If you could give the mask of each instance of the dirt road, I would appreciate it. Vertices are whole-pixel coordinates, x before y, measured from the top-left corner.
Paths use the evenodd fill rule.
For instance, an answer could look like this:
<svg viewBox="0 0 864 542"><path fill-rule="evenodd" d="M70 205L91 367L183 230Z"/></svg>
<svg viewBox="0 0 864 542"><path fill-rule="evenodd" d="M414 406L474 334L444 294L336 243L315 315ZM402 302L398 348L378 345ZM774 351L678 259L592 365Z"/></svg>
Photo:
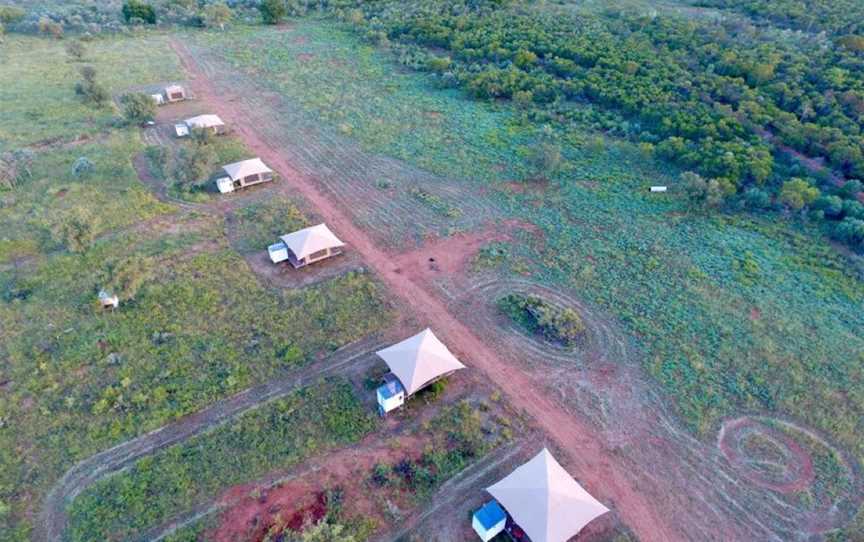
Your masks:
<svg viewBox="0 0 864 542"><path fill-rule="evenodd" d="M480 371L505 394L513 407L526 412L567 455L561 458L570 471L586 488L616 511L642 541L669 541L685 539L685 535L677 530L672 517L664 517L652 502L662 498L661 494L646 487L636 488L626 474L627 469L585 421L571 414L550 398L547 388L531 379L519 368L501 357L449 311L445 302L437 297L426 284L412 281L400 272L392 257L376 245L370 236L352 222L347 213L316 187L314 183L297 172L279 150L263 139L231 99L219 93L181 41L172 38L172 44L189 76L194 94L225 120L244 141L251 151L259 156L282 177L279 182L286 192L300 194L310 202L351 249L360 254L369 268L375 272L393 294L405 301L472 369Z"/></svg>

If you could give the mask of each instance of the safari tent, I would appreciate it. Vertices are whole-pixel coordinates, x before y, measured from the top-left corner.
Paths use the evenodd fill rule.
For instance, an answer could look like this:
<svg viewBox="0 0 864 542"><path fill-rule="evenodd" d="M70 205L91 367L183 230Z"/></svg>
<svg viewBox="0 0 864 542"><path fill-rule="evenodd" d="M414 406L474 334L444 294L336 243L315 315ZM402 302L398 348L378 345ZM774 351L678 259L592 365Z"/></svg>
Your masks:
<svg viewBox="0 0 864 542"><path fill-rule="evenodd" d="M273 180L273 171L262 162L260 158L255 158L226 165L222 168L227 176L217 179L217 186L220 192L225 193L232 192L237 189Z"/></svg>
<svg viewBox="0 0 864 542"><path fill-rule="evenodd" d="M190 131L194 129L206 129L211 131L215 135L220 135L226 133L227 129L225 124L219 116L214 114L203 114L185 120L184 123Z"/></svg>
<svg viewBox="0 0 864 542"><path fill-rule="evenodd" d="M401 342L377 352L389 367L391 373L385 377L385 383L377 389L379 411L383 414L401 406L406 398L435 381L465 367L434 334L429 328Z"/></svg>
<svg viewBox="0 0 864 542"><path fill-rule="evenodd" d="M169 103L185 100L187 96L184 87L175 84L165 87L164 92L165 100Z"/></svg>
<svg viewBox="0 0 864 542"><path fill-rule="evenodd" d="M533 542L565 542L577 534L589 523L610 510L592 496L562 468L548 450L544 448L540 453L494 485L486 489L509 515L508 530L517 525ZM489 535L489 531L477 532L483 538ZM482 507L475 515L481 513Z"/></svg>
<svg viewBox="0 0 864 542"><path fill-rule="evenodd" d="M300 268L310 264L342 253L342 248L344 244L324 223L299 230L290 234L281 236L280 242L268 247L268 253L273 263L280 263L288 260L294 268Z"/></svg>

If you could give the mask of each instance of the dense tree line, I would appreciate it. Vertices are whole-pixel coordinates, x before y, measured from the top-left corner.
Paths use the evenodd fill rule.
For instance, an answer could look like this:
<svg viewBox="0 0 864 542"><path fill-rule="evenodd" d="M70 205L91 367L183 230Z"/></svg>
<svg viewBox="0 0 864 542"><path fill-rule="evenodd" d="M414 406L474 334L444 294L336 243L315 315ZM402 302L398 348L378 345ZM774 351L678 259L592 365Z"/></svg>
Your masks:
<svg viewBox="0 0 864 542"><path fill-rule="evenodd" d="M720 205L747 207L759 211L769 208L812 211L838 238L850 240L839 224L857 213L828 216L811 206L822 195L854 200L859 196L847 179L864 178L864 52L853 46L846 27L837 36L798 35L792 38L739 21L699 21L610 10L598 15L577 15L564 10L517 1L451 0L436 2L358 1L288 2L292 14L322 5L337 13L375 43L391 45L404 65L431 72L442 86L461 87L479 100L512 100L525 109L534 121L564 126L589 123L608 132L639 142L645 150L706 178ZM802 156L801 165L789 164L788 154ZM586 120L585 102L595 106ZM819 159L829 167L819 170ZM801 182L814 189L803 191Z"/></svg>
<svg viewBox="0 0 864 542"><path fill-rule="evenodd" d="M805 2L798 0L695 0L694 5L726 9L733 9L758 19L763 19L782 26L807 31L824 31L835 33L864 34L864 4L858 0L809 0Z"/></svg>

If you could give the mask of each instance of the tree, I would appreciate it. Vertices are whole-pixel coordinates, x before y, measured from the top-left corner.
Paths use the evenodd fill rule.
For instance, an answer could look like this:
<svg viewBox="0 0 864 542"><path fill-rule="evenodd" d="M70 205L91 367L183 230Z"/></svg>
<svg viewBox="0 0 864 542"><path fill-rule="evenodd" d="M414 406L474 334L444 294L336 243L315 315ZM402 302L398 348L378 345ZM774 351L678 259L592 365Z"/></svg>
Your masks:
<svg viewBox="0 0 864 542"><path fill-rule="evenodd" d="M95 218L87 211L81 208L76 208L70 216L64 218L52 228L53 235L56 241L66 247L69 251L78 253L86 251L92 244L95 239Z"/></svg>
<svg viewBox="0 0 864 542"><path fill-rule="evenodd" d="M280 23L287 13L287 9L284 0L262 0L262 1L259 7L264 24L269 24L274 25Z"/></svg>
<svg viewBox="0 0 864 542"><path fill-rule="evenodd" d="M215 161L215 153L210 145L194 145L182 148L177 155L177 164L176 175L184 187L189 189L199 182L207 177L211 172L213 164Z"/></svg>
<svg viewBox="0 0 864 542"><path fill-rule="evenodd" d="M820 191L815 187L810 185L806 180L798 178L793 178L783 183L779 198L782 203L791 209L797 211L814 202L820 196Z"/></svg>
<svg viewBox="0 0 864 542"><path fill-rule="evenodd" d="M75 86L75 92L87 103L91 103L98 107L107 102L109 98L109 94L106 89L99 84L96 80L96 70L91 66L82 66L79 71L82 77L82 81L77 82Z"/></svg>
<svg viewBox="0 0 864 542"><path fill-rule="evenodd" d="M127 0L123 5L121 9L123 17L127 24L136 19L140 20L147 24L156 24L156 13L154 7L140 0Z"/></svg>
<svg viewBox="0 0 864 542"><path fill-rule="evenodd" d="M561 170L563 159L562 151L560 146L550 141L543 141L533 148L529 160L532 170L533 179L543 181L548 180Z"/></svg>
<svg viewBox="0 0 864 542"><path fill-rule="evenodd" d="M203 18L206 26L211 27L218 27L224 30L224 25L231 19L233 12L224 2L212 3L205 8Z"/></svg>
<svg viewBox="0 0 864 542"><path fill-rule="evenodd" d="M154 120L156 113L156 104L152 97L143 93L131 93L129 94L124 94L120 99L124 119L131 124L142 124Z"/></svg>
<svg viewBox="0 0 864 542"><path fill-rule="evenodd" d="M707 180L698 174L693 172L686 172L681 175L681 180L684 185L685 193L689 202L695 207L703 209L716 208L721 206L724 201L724 191L720 182L716 179Z"/></svg>
<svg viewBox="0 0 864 542"><path fill-rule="evenodd" d="M46 17L41 17L38 22L38 28L39 32L45 34L49 34L54 37L58 39L62 37L63 33L63 26L60 24Z"/></svg>
<svg viewBox="0 0 864 542"><path fill-rule="evenodd" d="M5 24L13 24L23 19L26 14L25 10L14 6L4 6L0 5L0 23Z"/></svg>
<svg viewBox="0 0 864 542"><path fill-rule="evenodd" d="M836 224L833 233L834 237L850 245L864 245L864 220L847 217Z"/></svg>
<svg viewBox="0 0 864 542"><path fill-rule="evenodd" d="M86 53L84 43L79 40L74 40L67 43L65 49L68 55L75 61L81 61Z"/></svg>

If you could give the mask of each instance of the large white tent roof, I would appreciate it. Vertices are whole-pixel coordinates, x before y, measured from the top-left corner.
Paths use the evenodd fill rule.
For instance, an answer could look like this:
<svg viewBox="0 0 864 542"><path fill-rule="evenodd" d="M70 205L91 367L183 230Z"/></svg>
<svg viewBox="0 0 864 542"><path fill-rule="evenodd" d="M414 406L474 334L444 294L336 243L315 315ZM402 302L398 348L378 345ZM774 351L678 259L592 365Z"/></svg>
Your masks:
<svg viewBox="0 0 864 542"><path fill-rule="evenodd" d="M245 160L223 166L223 170L235 181L246 177L252 175L263 173L269 173L273 171L263 163L260 158L255 158L251 159Z"/></svg>
<svg viewBox="0 0 864 542"><path fill-rule="evenodd" d="M280 238L283 242L293 253L297 259L302 259L313 253L323 250L335 248L344 246L344 243L324 224L320 224L315 226L310 227L285 235Z"/></svg>
<svg viewBox="0 0 864 542"><path fill-rule="evenodd" d="M380 357L385 361L392 372L400 381L409 396L437 377L465 367L434 334L429 328L401 342L377 352Z"/></svg>
<svg viewBox="0 0 864 542"><path fill-rule="evenodd" d="M540 453L487 490L508 512L533 542L565 542L582 530L586 525L609 510L592 496L566 472L545 447Z"/></svg>
<svg viewBox="0 0 864 542"><path fill-rule="evenodd" d="M224 126L224 123L218 115L212 114L204 114L186 119L185 122L190 128L210 128L220 126Z"/></svg>

